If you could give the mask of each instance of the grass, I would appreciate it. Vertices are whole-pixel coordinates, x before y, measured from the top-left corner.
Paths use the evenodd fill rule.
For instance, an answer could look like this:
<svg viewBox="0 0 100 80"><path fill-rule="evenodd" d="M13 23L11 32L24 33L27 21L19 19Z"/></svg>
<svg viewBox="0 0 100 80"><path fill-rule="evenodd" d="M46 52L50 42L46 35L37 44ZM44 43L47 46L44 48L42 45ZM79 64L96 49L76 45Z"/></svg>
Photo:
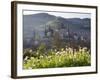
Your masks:
<svg viewBox="0 0 100 80"><path fill-rule="evenodd" d="M42 50L42 54L38 49L36 52L32 51L32 50L27 53L33 54L34 54L34 55L30 57L28 56L25 57L23 63L23 68L26 69L30 69L45 68L50 68L65 67L69 67L84 66L90 66L91 64L91 56L89 51L84 47L85 48L78 48L80 49L76 51L75 49L74 52L72 48L68 48L64 49L62 47L62 49L58 51L55 49L56 50L52 50L52 49L47 52L45 55Z"/></svg>

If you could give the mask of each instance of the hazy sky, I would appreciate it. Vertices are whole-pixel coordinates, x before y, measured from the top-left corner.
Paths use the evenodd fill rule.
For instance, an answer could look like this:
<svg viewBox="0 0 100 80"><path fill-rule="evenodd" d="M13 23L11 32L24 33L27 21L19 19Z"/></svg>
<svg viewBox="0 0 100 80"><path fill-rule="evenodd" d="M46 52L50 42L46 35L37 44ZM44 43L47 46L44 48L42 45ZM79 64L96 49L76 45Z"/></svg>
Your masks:
<svg viewBox="0 0 100 80"><path fill-rule="evenodd" d="M87 13L83 13L71 12L56 12L42 11L34 11L30 10L30 12L28 9L27 11L23 11L23 14L26 15L34 14L41 13L48 13L48 14L57 16L67 18L91 18L91 14Z"/></svg>

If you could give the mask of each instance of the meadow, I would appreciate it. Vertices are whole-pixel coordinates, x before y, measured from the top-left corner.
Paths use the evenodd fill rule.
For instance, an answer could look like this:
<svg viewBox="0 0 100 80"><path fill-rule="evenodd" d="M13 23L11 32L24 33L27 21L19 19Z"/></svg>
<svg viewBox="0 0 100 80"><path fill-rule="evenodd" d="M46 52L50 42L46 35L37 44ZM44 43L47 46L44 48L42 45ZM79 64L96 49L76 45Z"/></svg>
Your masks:
<svg viewBox="0 0 100 80"><path fill-rule="evenodd" d="M24 57L23 62L23 69L30 69L45 68L51 68L66 67L70 67L85 66L90 66L91 64L91 55L89 49L88 51L86 47L81 48L80 46L78 50L68 47L64 48L66 49L62 48L59 50L59 51L55 49L51 49L47 51L42 47L41 46L38 50L34 51L30 49L28 49L24 50L25 59Z"/></svg>

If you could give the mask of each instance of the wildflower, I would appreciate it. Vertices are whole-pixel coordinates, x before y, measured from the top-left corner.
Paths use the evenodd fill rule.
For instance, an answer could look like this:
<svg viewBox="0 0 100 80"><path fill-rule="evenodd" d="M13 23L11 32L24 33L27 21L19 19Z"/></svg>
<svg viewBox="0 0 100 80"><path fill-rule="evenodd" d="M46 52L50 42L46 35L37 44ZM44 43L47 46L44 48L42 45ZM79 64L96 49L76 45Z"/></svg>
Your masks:
<svg viewBox="0 0 100 80"><path fill-rule="evenodd" d="M82 50L83 49L79 48L79 52L82 52Z"/></svg>
<svg viewBox="0 0 100 80"><path fill-rule="evenodd" d="M75 57L73 58L77 58L77 55L76 54L72 55Z"/></svg>
<svg viewBox="0 0 100 80"><path fill-rule="evenodd" d="M59 50L57 53L56 51L56 55L60 53Z"/></svg>
<svg viewBox="0 0 100 80"><path fill-rule="evenodd" d="M53 56L48 56L48 61L50 61L52 57Z"/></svg>
<svg viewBox="0 0 100 80"><path fill-rule="evenodd" d="M74 57L71 55L69 55L70 60L72 58Z"/></svg>
<svg viewBox="0 0 100 80"><path fill-rule="evenodd" d="M87 50L87 47L84 47L82 50L83 52Z"/></svg>
<svg viewBox="0 0 100 80"><path fill-rule="evenodd" d="M32 50L32 49L30 49L29 51L31 54Z"/></svg>
<svg viewBox="0 0 100 80"><path fill-rule="evenodd" d="M38 62L40 62L39 58L37 61Z"/></svg>
<svg viewBox="0 0 100 80"><path fill-rule="evenodd" d="M60 57L59 59L59 63L61 61Z"/></svg>
<svg viewBox="0 0 100 80"><path fill-rule="evenodd" d="M32 63L32 67L35 67L34 63L33 65Z"/></svg>
<svg viewBox="0 0 100 80"><path fill-rule="evenodd" d="M84 47L85 50L87 50L87 47Z"/></svg>
<svg viewBox="0 0 100 80"><path fill-rule="evenodd" d="M61 51L64 51L64 48L62 48Z"/></svg>
<svg viewBox="0 0 100 80"><path fill-rule="evenodd" d="M66 51L68 51L68 48L66 48Z"/></svg>
<svg viewBox="0 0 100 80"><path fill-rule="evenodd" d="M28 67L28 69L32 69L32 67Z"/></svg>
<svg viewBox="0 0 100 80"><path fill-rule="evenodd" d="M27 60L28 58L28 56L26 56L24 60Z"/></svg>
<svg viewBox="0 0 100 80"><path fill-rule="evenodd" d="M35 59L33 58L35 57L31 57L31 60Z"/></svg>
<svg viewBox="0 0 100 80"><path fill-rule="evenodd" d="M51 59L52 57L53 56L48 56L48 59Z"/></svg>
<svg viewBox="0 0 100 80"><path fill-rule="evenodd" d="M54 51L56 52L58 50L55 49Z"/></svg>
<svg viewBox="0 0 100 80"><path fill-rule="evenodd" d="M36 52L37 55L40 53Z"/></svg>
<svg viewBox="0 0 100 80"><path fill-rule="evenodd" d="M71 48L69 48L69 53L73 53L73 49Z"/></svg>
<svg viewBox="0 0 100 80"><path fill-rule="evenodd" d="M32 61L28 59L27 62L28 62Z"/></svg>
<svg viewBox="0 0 100 80"><path fill-rule="evenodd" d="M43 56L40 56L40 58L43 58Z"/></svg>
<svg viewBox="0 0 100 80"><path fill-rule="evenodd" d="M66 53L66 51L63 51L63 53Z"/></svg>

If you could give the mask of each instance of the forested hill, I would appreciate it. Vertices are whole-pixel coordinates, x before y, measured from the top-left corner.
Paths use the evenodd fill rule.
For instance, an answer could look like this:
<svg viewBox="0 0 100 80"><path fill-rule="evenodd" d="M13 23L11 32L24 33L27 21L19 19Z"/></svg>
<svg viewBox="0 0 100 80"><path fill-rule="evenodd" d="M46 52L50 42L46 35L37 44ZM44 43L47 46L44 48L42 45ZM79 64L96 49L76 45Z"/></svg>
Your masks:
<svg viewBox="0 0 100 80"><path fill-rule="evenodd" d="M37 13L39 14L24 15L23 16L23 30L24 40L30 41L34 36L33 35L34 33L39 36L41 37L45 36L44 35L45 28L46 29L50 28L54 30L57 29L68 29L68 27L70 31L75 32L80 32L78 31L83 32L89 33L90 31L90 25L91 27L90 23L91 23L89 18L79 19L81 18L69 18L59 17L46 13Z"/></svg>

